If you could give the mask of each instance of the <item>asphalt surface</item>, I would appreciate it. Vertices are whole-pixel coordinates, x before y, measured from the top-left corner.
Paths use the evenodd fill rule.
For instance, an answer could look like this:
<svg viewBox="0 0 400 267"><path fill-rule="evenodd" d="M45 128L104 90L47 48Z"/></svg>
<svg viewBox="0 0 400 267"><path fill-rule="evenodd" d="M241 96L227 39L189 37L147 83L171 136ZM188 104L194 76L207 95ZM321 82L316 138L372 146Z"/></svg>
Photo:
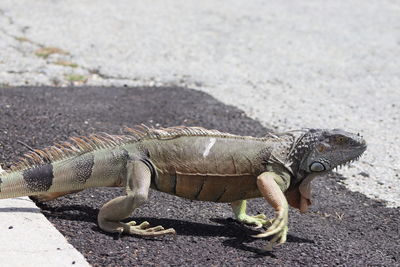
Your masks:
<svg viewBox="0 0 400 267"><path fill-rule="evenodd" d="M265 252L261 250L266 241L253 239L249 236L256 232L253 228L241 226L233 220L229 205L191 201L152 191L149 202L138 209L132 217L138 221L147 220L152 224L175 228L178 234L175 238L170 236L147 239L130 236L118 236L105 233L96 226L97 210L108 200L121 194L121 190L113 188L88 190L40 205L45 215L55 226L86 258L94 266L173 266L220 265L231 266L256 265L294 266L307 265L330 266L334 265L355 266L398 266L400 262L400 208L387 208L383 202L372 200L359 193L351 192L340 183L343 179L339 172L316 180L313 185L314 203L309 213L302 215L292 209L289 216L290 228L287 243L272 252ZM260 123L249 118L240 110L232 106L225 105L205 93L181 88L104 88L83 87L79 88L45 88L17 87L13 88L0 88L1 109L0 114L1 136L0 162L8 164L28 149L26 145L38 148L63 140L70 136L102 131L119 134L119 128L140 123L165 126L180 125L196 125L235 133L259 136L268 131ZM265 212L271 217L272 211L262 199L250 201L249 213Z"/></svg>

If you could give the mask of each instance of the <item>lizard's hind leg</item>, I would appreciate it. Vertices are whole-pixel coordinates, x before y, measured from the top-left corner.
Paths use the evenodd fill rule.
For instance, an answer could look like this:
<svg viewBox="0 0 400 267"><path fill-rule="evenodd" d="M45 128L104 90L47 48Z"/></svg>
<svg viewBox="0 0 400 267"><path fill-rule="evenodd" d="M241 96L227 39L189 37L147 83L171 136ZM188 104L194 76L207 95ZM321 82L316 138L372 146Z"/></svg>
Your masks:
<svg viewBox="0 0 400 267"><path fill-rule="evenodd" d="M98 223L100 228L107 232L116 233L124 233L143 236L157 236L167 234L175 234L175 230L171 228L169 229L165 229L161 226L151 227L148 222L143 222L138 225L133 221L126 223L121 222L121 220L128 218L135 209L147 201L151 180L151 173L146 164L141 161L128 161L127 166L127 176L126 195L115 198L103 205L98 214Z"/></svg>

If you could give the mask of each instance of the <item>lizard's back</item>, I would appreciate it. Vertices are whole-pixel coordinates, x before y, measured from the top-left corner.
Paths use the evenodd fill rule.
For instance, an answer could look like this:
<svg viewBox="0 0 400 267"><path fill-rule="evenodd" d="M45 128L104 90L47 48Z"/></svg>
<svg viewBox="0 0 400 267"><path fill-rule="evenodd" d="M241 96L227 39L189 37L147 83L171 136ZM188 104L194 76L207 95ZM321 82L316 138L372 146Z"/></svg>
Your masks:
<svg viewBox="0 0 400 267"><path fill-rule="evenodd" d="M152 187L160 191L191 199L210 201L227 202L260 196L256 184L256 177L265 170L265 166L273 146L274 139L263 138L243 137L197 127L179 127L156 129L143 127L138 130L128 129L133 134L121 136L103 134L71 139L71 143L67 142L40 150L35 150L25 155L23 159L6 172L0 175L0 198L14 197L25 195L41 195L45 193L64 193L99 186L121 186L125 184L123 177L126 173L126 164L128 160L148 158L154 166L155 174L152 180Z"/></svg>
<svg viewBox="0 0 400 267"><path fill-rule="evenodd" d="M256 183L256 176L265 170L265 163L269 154L269 147L265 140L256 138L240 138L233 136L219 136L215 135L201 136L182 136L164 140L160 139L148 140L141 143L148 153L149 158L155 168L156 172L152 185L155 189L182 197L206 201L223 202L230 202L241 199L246 199L260 196Z"/></svg>

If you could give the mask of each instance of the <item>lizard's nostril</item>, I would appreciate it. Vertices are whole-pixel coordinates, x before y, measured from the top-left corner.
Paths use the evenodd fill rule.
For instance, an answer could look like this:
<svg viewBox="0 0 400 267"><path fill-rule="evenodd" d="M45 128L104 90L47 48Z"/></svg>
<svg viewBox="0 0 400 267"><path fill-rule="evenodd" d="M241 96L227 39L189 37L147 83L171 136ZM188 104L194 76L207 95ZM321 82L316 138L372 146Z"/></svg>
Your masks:
<svg viewBox="0 0 400 267"><path fill-rule="evenodd" d="M361 144L364 146L368 145L367 144L365 140L363 139L362 138Z"/></svg>

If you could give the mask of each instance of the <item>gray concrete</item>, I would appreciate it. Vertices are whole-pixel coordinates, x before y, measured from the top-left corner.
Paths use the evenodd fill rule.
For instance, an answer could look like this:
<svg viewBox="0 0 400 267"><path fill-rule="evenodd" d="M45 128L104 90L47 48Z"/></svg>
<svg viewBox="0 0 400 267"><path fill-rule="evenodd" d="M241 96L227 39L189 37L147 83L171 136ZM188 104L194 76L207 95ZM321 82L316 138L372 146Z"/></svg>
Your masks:
<svg viewBox="0 0 400 267"><path fill-rule="evenodd" d="M341 171L347 178L345 182L351 190L359 191L371 197L386 200L392 206L400 206L400 163L399 159L400 101L400 4L396 1L385 0L365 1L358 0L340 1L230 1L229 5L224 1L111 1L20 1L2 0L0 4L0 84L13 86L20 85L121 85L163 85L174 84L186 86L207 92L226 103L241 107L248 115L280 130L304 127L337 127L361 132L369 142L369 148L362 160L351 167Z"/></svg>
<svg viewBox="0 0 400 267"><path fill-rule="evenodd" d="M0 200L0 225L1 229L0 256L0 261L2 266L18 267L41 266L48 267L58 266L63 267L80 266L84 267L89 265L81 254L71 245L65 239L48 221L32 201L26 197L12 199Z"/></svg>

